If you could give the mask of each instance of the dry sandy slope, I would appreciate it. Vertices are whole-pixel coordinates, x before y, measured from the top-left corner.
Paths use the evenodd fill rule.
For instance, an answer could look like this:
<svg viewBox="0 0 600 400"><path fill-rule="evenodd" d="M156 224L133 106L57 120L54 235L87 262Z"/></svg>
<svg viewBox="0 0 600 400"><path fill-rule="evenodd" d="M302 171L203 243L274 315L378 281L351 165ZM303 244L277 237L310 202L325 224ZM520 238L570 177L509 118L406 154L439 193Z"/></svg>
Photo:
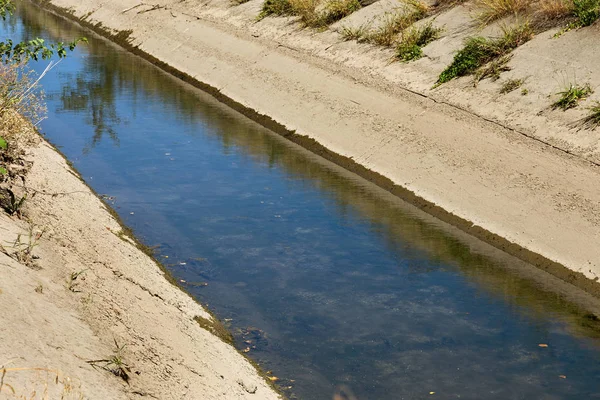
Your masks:
<svg viewBox="0 0 600 400"><path fill-rule="evenodd" d="M232 347L199 326L193 319L197 316L211 318L204 309L187 295L167 281L159 267L133 244L117 236L121 228L97 197L84 185L59 154L45 143L32 150L31 158L35 161L26 183L30 193L38 192L26 202L26 211L34 227L34 232L45 231L33 252L38 258L39 270L21 264L0 252L0 307L2 314L0 328L0 365L9 369L4 380L0 398L12 398L10 386L20 395L30 395L34 389L40 399L47 385L50 399L57 399L65 392L68 398L121 399L146 397L164 399L275 399L279 398L246 360ZM13 244L20 233L22 242L28 242L29 223L0 213L0 239L8 254L20 249ZM131 369L129 384L106 371L92 368L86 361L110 358L115 352L115 339L120 346L125 345L122 356ZM74 291L68 289L70 273L84 271L75 282ZM55 384L56 371L60 382Z"/></svg>
<svg viewBox="0 0 600 400"><path fill-rule="evenodd" d="M382 60L371 57L376 66L370 69L358 68L325 55L325 46L319 52L308 50L322 39L284 19L272 19L269 25L253 24L249 18L260 8L260 2L255 0L242 6L255 9L243 12L222 1L203 3L193 0L165 0L154 2L167 7L153 10L137 0L110 0L99 3L94 0L50 0L52 4L109 33L128 31L131 45L208 85L219 89L221 93L248 108L269 116L288 129L313 138L328 149L388 178L429 202L471 223L462 227L495 245L504 246L477 226L596 280L600 275L600 202L599 168L580 157L575 157L447 104L402 89L375 73ZM569 281L577 282L578 276L560 268L551 271ZM351 53L349 49L345 59L368 57L370 53ZM521 256L520 250L511 249L512 253ZM278 33L281 40L272 40ZM464 93L455 90L457 97Z"/></svg>

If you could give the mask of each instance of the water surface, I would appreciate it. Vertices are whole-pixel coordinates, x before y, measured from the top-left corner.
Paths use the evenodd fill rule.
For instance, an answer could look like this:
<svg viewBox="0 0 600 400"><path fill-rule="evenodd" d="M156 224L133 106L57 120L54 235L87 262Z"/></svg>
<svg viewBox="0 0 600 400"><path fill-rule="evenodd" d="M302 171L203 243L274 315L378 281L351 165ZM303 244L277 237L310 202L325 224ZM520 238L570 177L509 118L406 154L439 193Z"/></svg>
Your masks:
<svg viewBox="0 0 600 400"><path fill-rule="evenodd" d="M147 245L159 245L159 257L189 292L229 324L240 347L278 377L290 398L330 399L339 386L349 386L359 399L600 399L600 323L572 298L554 291L561 288L537 270L471 238L422 213L381 190L260 127L201 92L169 76L146 62L62 20L24 4L15 19L2 25L3 34L65 41L84 34L91 40L53 70L44 80L49 112L41 131L64 153L96 191L111 197L117 211Z"/></svg>

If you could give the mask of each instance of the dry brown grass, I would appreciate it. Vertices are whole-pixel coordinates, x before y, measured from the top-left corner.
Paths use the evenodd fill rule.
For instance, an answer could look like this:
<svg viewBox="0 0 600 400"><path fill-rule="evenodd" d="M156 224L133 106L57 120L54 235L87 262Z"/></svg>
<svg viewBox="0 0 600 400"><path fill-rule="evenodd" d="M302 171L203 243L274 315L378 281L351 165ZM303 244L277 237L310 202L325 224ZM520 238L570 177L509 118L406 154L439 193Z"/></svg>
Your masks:
<svg viewBox="0 0 600 400"><path fill-rule="evenodd" d="M538 5L537 10L537 16L542 19L549 20L556 20L566 18L572 15L574 7L574 4L572 0L541 0Z"/></svg>
<svg viewBox="0 0 600 400"><path fill-rule="evenodd" d="M290 6L293 11L293 15L299 16L303 24L307 26L314 26L319 25L319 14L317 11L317 9L319 2L318 0L288 0Z"/></svg>
<svg viewBox="0 0 600 400"><path fill-rule="evenodd" d="M518 16L526 12L530 7L533 2L530 0L476 0L475 3L476 11L475 15L482 25L486 25L490 23L511 15Z"/></svg>

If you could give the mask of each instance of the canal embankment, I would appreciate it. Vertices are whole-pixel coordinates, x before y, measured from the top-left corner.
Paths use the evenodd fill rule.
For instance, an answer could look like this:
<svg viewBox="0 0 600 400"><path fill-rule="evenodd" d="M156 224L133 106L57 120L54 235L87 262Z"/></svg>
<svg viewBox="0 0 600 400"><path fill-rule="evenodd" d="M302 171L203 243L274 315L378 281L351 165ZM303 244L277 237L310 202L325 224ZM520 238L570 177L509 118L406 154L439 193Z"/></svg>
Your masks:
<svg viewBox="0 0 600 400"><path fill-rule="evenodd" d="M2 270L0 285L0 306L3 310L0 331L0 398L123 399L144 398L167 399L197 398L210 399L281 398L247 359L232 346L229 334L202 306L175 285L169 277L130 235L114 215L55 149L43 140L26 148L25 164L32 168L20 179L14 179L11 186L18 200L28 195L11 218L6 212L0 213L0 266Z"/></svg>
<svg viewBox="0 0 600 400"><path fill-rule="evenodd" d="M165 1L150 5L139 1L107 2L99 5L92 1L52 0L41 5L90 27L165 69L204 89L232 107L277 132L377 184L448 223L593 294L599 294L600 250L596 244L600 234L600 188L594 184L599 178L593 130L578 134L567 128L570 121L545 111L551 102L541 88L552 92L541 56L531 61L532 56L551 46L543 36L518 49L522 61L513 68L534 71L539 78L528 77L530 95L512 98L493 97L488 82L481 83L482 93L475 93L471 83L430 89L435 68L407 67L391 65L388 56L335 40L333 31L317 32L299 27L293 20L271 19L255 22L262 3L253 0L237 8L225 1L207 3ZM438 66L454 54L457 41L455 36L444 57L430 57ZM575 69L585 65L585 78L597 76L588 71L593 63L571 57ZM574 39L584 46L594 37L577 31ZM594 57L595 52L583 52L581 57Z"/></svg>

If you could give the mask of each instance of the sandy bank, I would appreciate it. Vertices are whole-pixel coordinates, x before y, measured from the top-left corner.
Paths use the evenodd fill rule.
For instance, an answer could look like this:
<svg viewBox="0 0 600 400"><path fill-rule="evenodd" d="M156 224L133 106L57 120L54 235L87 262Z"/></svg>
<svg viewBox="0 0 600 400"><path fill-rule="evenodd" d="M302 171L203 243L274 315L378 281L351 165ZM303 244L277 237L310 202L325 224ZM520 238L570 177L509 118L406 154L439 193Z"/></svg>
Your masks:
<svg viewBox="0 0 600 400"><path fill-rule="evenodd" d="M158 1L156 6L148 6L136 0L96 2L92 0L51 0L47 6L81 21L151 59L170 71L183 74L233 106L279 132L349 169L366 177L433 214L494 245L592 293L600 293L596 281L600 274L600 192L598 167L581 154L569 155L569 149L543 143L534 128L540 119L511 114L507 116L533 133L530 137L464 110L444 99L454 96L459 104L471 95L464 88L448 86L436 99L404 89L379 70L387 67L380 56L350 48L330 53L332 32L316 33L299 28L288 20L276 19L256 24L253 18L260 8L261 1L253 0L236 9L224 0L202 3L195 1ZM502 115L507 104L519 102L487 100L487 112ZM431 83L418 79L414 72L402 75L430 88ZM374 62L372 68L365 68L364 60L370 57ZM483 98L475 98L470 102L484 104ZM546 118L541 126L555 123ZM290 130L306 137L289 135Z"/></svg>
<svg viewBox="0 0 600 400"><path fill-rule="evenodd" d="M230 346L195 322L196 317L211 319L210 315L186 294L169 283L157 265L123 234L121 227L98 198L87 187L53 148L43 142L28 155L35 162L25 182L30 196L25 207L29 222L0 213L0 236L4 250L0 255L0 307L3 311L0 327L0 365L8 369L3 379L0 398L124 399L145 397L160 399L275 399L279 398L249 362ZM111 359L116 356L122 360L130 378L128 382L101 368L115 369L116 365L98 361L95 368L87 361ZM16 261L15 253L32 247L35 265L27 266Z"/></svg>

